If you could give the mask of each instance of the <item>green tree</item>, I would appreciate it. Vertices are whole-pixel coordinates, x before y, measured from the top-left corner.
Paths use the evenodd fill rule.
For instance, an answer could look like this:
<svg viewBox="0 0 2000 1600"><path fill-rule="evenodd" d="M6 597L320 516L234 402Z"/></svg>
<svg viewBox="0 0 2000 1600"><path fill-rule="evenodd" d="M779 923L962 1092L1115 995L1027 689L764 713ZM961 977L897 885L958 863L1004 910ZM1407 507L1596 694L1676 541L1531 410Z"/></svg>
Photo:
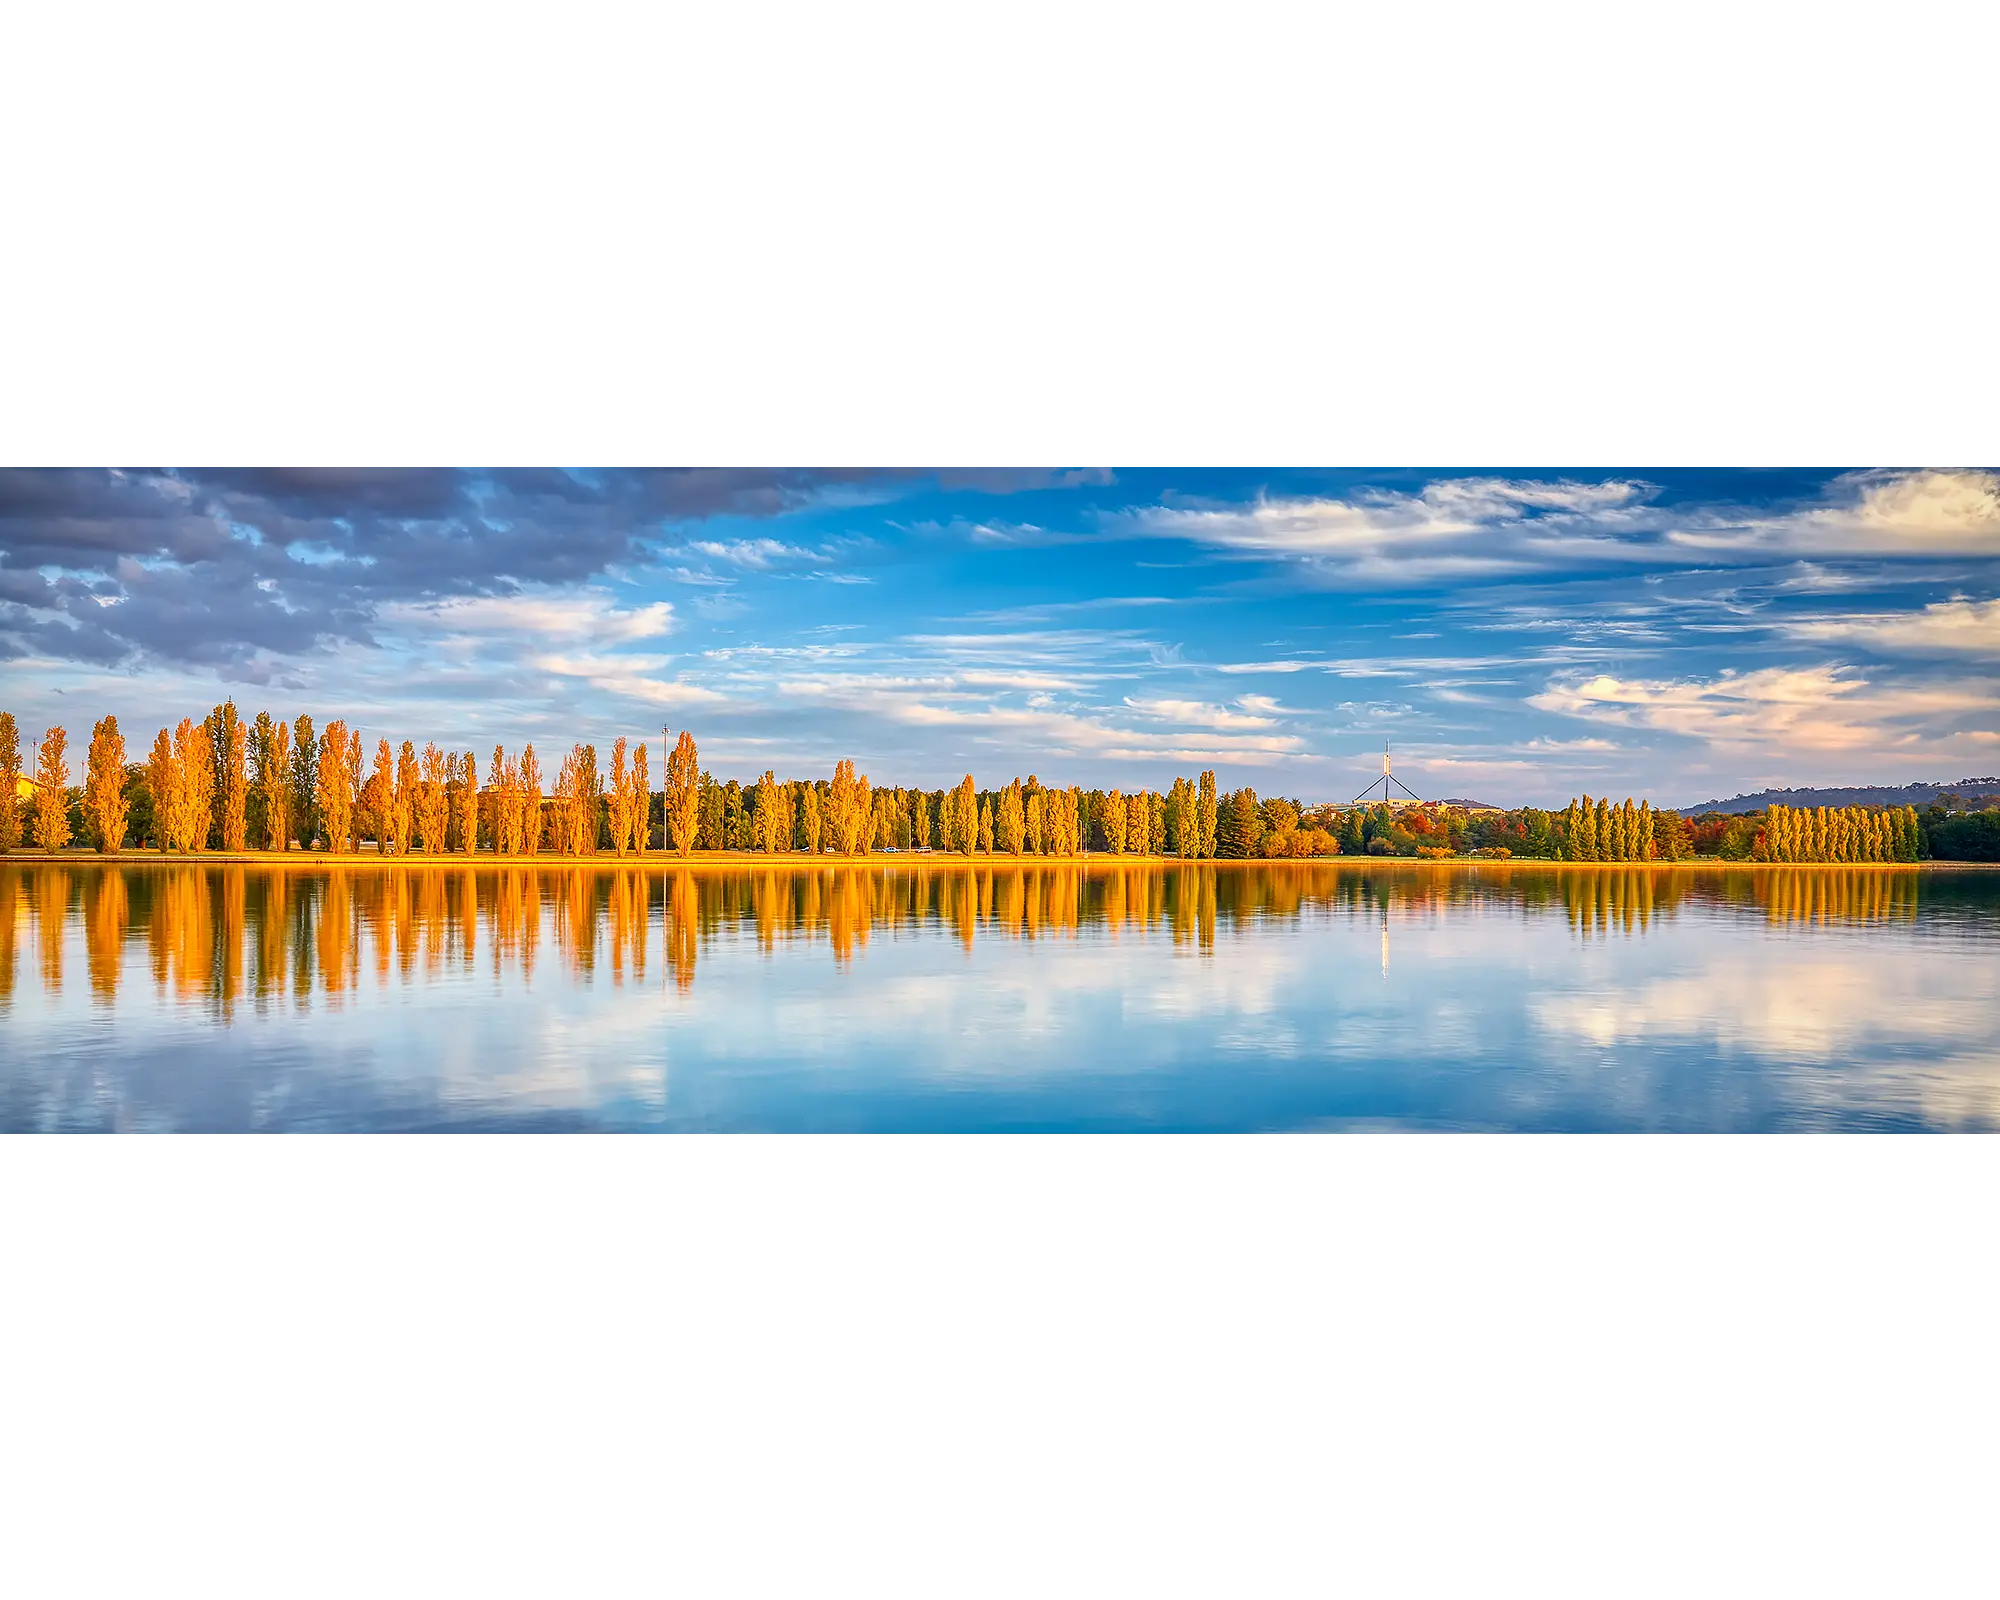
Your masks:
<svg viewBox="0 0 2000 1600"><path fill-rule="evenodd" d="M754 793L754 835L756 848L763 853L775 854L785 852L789 847L792 825L789 790L777 782L773 771L767 769L758 781Z"/></svg>
<svg viewBox="0 0 2000 1600"><path fill-rule="evenodd" d="M1255 791L1247 786L1230 795L1218 809L1216 840L1216 854L1225 859L1245 859L1255 854L1261 841L1262 827Z"/></svg>
<svg viewBox="0 0 2000 1600"><path fill-rule="evenodd" d="M724 785L724 824L725 848L732 851L750 851L754 846L754 836L751 819L739 783L733 779Z"/></svg>
<svg viewBox="0 0 2000 1600"><path fill-rule="evenodd" d="M703 772L700 778L700 802L697 847L706 851L719 851L725 848L726 834L726 797L722 786L715 783L710 774Z"/></svg>
<svg viewBox="0 0 2000 1600"><path fill-rule="evenodd" d="M239 721L236 707L231 699L214 707L203 723L203 732L209 748L210 770L209 791L214 800L205 845L210 850L227 849L230 792L229 771L233 731Z"/></svg>
<svg viewBox="0 0 2000 1600"><path fill-rule="evenodd" d="M308 847L320 836L322 819L318 808L320 745L316 740L313 719L303 712L295 719L292 728L291 779L288 811L290 824L301 844Z"/></svg>
<svg viewBox="0 0 2000 1600"><path fill-rule="evenodd" d="M282 852L288 850L291 836L290 799L290 728L281 720L275 719L267 712L259 712L252 729L251 749L256 791L261 800L264 848Z"/></svg>

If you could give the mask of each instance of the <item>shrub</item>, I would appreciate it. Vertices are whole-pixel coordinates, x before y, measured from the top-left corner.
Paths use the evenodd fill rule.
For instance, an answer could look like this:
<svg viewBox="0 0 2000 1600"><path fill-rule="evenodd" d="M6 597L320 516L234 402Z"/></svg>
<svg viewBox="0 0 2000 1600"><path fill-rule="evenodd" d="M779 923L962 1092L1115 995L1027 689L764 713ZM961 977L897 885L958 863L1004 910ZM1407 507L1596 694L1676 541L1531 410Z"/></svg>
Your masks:
<svg viewBox="0 0 2000 1600"><path fill-rule="evenodd" d="M1973 861L2000 861L2000 810L1956 815L1929 823L1925 831L1930 854L1934 859Z"/></svg>

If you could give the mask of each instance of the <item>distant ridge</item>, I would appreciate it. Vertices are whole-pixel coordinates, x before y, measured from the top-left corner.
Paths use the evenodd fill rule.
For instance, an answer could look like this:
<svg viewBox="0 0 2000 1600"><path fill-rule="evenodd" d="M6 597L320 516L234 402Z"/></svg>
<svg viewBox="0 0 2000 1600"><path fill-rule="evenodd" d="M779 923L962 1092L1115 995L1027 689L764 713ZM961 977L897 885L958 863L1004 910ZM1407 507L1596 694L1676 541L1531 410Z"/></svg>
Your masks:
<svg viewBox="0 0 2000 1600"><path fill-rule="evenodd" d="M1501 812L1504 808L1478 801L1459 798L1452 798L1436 802L1442 805L1477 812Z"/></svg>
<svg viewBox="0 0 2000 1600"><path fill-rule="evenodd" d="M1828 788L1772 789L1682 808L1680 815L1694 816L1709 812L1740 813L1766 810L1773 803L1796 806L1900 805L1925 806L1947 791L1967 800L1982 796L2000 799L2000 777L1965 778L1953 783L1914 783L1899 787L1865 786Z"/></svg>

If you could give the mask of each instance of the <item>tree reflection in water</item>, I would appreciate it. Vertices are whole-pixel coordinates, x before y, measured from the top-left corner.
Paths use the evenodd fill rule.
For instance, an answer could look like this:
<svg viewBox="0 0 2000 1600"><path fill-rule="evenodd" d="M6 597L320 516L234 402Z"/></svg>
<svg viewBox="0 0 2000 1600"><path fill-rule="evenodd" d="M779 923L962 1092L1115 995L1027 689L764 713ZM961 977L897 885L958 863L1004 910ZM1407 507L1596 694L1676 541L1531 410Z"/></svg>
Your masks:
<svg viewBox="0 0 2000 1600"><path fill-rule="evenodd" d="M980 938L1058 942L1093 930L1110 939L1163 937L1191 954L1208 954L1233 927L1327 916L1361 916L1384 925L1459 914L1563 917L1577 938L1637 937L1690 906L1753 913L1771 925L1826 926L1915 921L1919 907L1968 892L1948 874L1865 866L1800 866L1751 870L1623 866L1562 870L1518 864L1466 869L1343 863L1012 862L782 865L397 865L320 868L208 865L198 862L0 866L0 1004L13 998L21 944L32 938L41 989L61 993L67 938L80 934L91 993L98 1005L113 1004L136 945L157 993L229 1021L239 1003L340 1002L369 972L378 988L471 971L484 942L489 971L530 981L545 938L572 980L644 984L655 939L672 988L691 990L701 953L720 939L748 938L767 955L786 945L825 946L838 967L849 967L874 938L941 932L969 953Z"/></svg>

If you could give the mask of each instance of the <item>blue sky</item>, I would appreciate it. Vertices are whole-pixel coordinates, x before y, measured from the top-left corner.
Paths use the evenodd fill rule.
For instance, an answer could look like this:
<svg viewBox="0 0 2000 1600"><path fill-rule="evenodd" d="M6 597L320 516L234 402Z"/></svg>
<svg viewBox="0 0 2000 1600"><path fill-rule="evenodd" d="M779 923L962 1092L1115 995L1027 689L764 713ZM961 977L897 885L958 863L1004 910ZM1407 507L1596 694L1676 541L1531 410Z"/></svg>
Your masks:
<svg viewBox="0 0 2000 1600"><path fill-rule="evenodd" d="M1518 804L1610 791L1681 804L1771 784L1956 778L2000 772L2000 476L1988 471L1132 470L497 472L271 470L0 473L0 701L31 735L59 720L81 744L94 717L114 711L134 747L161 724L232 695L244 709L358 720L366 736L555 748L690 727L718 776L817 776L848 755L879 781L937 787L963 775L1164 788L1174 774L1213 765L1223 784L1343 801L1369 781L1385 738L1419 791Z"/></svg>

